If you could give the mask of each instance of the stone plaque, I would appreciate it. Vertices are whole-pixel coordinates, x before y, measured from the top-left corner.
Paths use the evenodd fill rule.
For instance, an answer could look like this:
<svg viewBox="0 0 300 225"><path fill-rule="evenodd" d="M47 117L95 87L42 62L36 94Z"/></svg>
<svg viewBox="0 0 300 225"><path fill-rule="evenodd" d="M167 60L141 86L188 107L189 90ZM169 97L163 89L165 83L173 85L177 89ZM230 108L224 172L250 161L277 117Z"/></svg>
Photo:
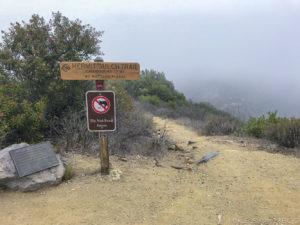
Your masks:
<svg viewBox="0 0 300 225"><path fill-rule="evenodd" d="M87 117L88 127L89 131L115 131L116 127L115 99L115 95L113 91L89 91L87 92L86 93L86 99Z"/></svg>
<svg viewBox="0 0 300 225"><path fill-rule="evenodd" d="M17 149L10 151L10 155L13 161L19 176L19 177L23 177L49 168L59 165L58 159L57 158L49 142L45 142L37 144Z"/></svg>

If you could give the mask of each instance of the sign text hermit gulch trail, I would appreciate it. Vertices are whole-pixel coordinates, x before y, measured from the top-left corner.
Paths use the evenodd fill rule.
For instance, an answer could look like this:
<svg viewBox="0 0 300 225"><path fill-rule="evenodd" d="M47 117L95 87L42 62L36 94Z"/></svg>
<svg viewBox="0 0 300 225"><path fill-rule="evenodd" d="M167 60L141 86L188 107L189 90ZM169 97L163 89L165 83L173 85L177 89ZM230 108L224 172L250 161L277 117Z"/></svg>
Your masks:
<svg viewBox="0 0 300 225"><path fill-rule="evenodd" d="M61 78L65 80L135 80L139 79L140 73L140 65L137 63L131 63L99 62L64 62L60 64Z"/></svg>

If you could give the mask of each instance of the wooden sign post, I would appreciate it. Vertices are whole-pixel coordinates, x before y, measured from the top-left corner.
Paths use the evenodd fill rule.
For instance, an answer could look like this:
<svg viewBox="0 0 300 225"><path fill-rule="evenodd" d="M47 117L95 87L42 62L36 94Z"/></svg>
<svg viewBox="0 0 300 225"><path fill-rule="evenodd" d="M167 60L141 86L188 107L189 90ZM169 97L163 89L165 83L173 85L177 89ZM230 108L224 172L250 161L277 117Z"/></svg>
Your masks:
<svg viewBox="0 0 300 225"><path fill-rule="evenodd" d="M140 75L140 65L137 63L119 63L103 62L103 58L97 56L94 62L61 62L60 67L61 79L66 80L95 80L96 88L97 91L105 91L105 85L104 80L135 80L139 79ZM106 130L99 130L99 146L100 156L101 174L109 174L109 162L108 139L107 134L102 132ZM105 109L100 106L99 107L100 112ZM105 102L105 97L103 97L103 102ZM99 101L102 99L99 97ZM94 104L98 104L96 101Z"/></svg>
<svg viewBox="0 0 300 225"><path fill-rule="evenodd" d="M101 170L101 174L105 175L109 174L109 158L108 143L108 139L107 134L102 134L104 133L99 132L99 151ZM104 80L96 80L95 82L96 86L96 90L103 91L105 90L105 87ZM104 60L100 57L98 57L93 61L96 62L102 62L102 64ZM84 75L87 76L89 75Z"/></svg>

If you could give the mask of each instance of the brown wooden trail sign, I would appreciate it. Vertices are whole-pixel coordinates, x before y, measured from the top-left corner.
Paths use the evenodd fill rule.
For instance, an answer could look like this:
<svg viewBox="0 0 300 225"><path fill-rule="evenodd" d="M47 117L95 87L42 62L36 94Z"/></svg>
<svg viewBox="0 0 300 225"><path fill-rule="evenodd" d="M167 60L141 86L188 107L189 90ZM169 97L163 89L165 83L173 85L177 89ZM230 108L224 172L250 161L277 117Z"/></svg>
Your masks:
<svg viewBox="0 0 300 225"><path fill-rule="evenodd" d="M135 80L139 79L140 75L140 67L139 63L126 63L104 62L62 62L60 65L61 78L64 80Z"/></svg>
<svg viewBox="0 0 300 225"><path fill-rule="evenodd" d="M104 80L138 80L140 77L140 67L139 63L129 63L103 62L102 57L97 57L94 62L61 62L60 67L61 79L66 80L96 80L96 89L99 91L91 91L87 92L87 115L89 131L99 131L99 141L100 150L101 172L103 174L109 174L109 162L108 139L107 135L100 132L101 131L113 131L116 129L115 104L115 100L114 93L109 91L104 91Z"/></svg>

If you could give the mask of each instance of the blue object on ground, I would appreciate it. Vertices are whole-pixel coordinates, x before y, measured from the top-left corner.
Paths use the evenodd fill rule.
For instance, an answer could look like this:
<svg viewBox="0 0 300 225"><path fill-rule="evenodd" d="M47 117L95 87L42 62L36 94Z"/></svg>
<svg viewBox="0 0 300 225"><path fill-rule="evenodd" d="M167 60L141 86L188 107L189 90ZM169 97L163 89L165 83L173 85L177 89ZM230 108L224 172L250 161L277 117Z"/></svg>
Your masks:
<svg viewBox="0 0 300 225"><path fill-rule="evenodd" d="M206 155L202 157L202 159L196 164L198 165L202 163L206 163L208 161L212 158L213 158L219 154L218 152L211 152Z"/></svg>

